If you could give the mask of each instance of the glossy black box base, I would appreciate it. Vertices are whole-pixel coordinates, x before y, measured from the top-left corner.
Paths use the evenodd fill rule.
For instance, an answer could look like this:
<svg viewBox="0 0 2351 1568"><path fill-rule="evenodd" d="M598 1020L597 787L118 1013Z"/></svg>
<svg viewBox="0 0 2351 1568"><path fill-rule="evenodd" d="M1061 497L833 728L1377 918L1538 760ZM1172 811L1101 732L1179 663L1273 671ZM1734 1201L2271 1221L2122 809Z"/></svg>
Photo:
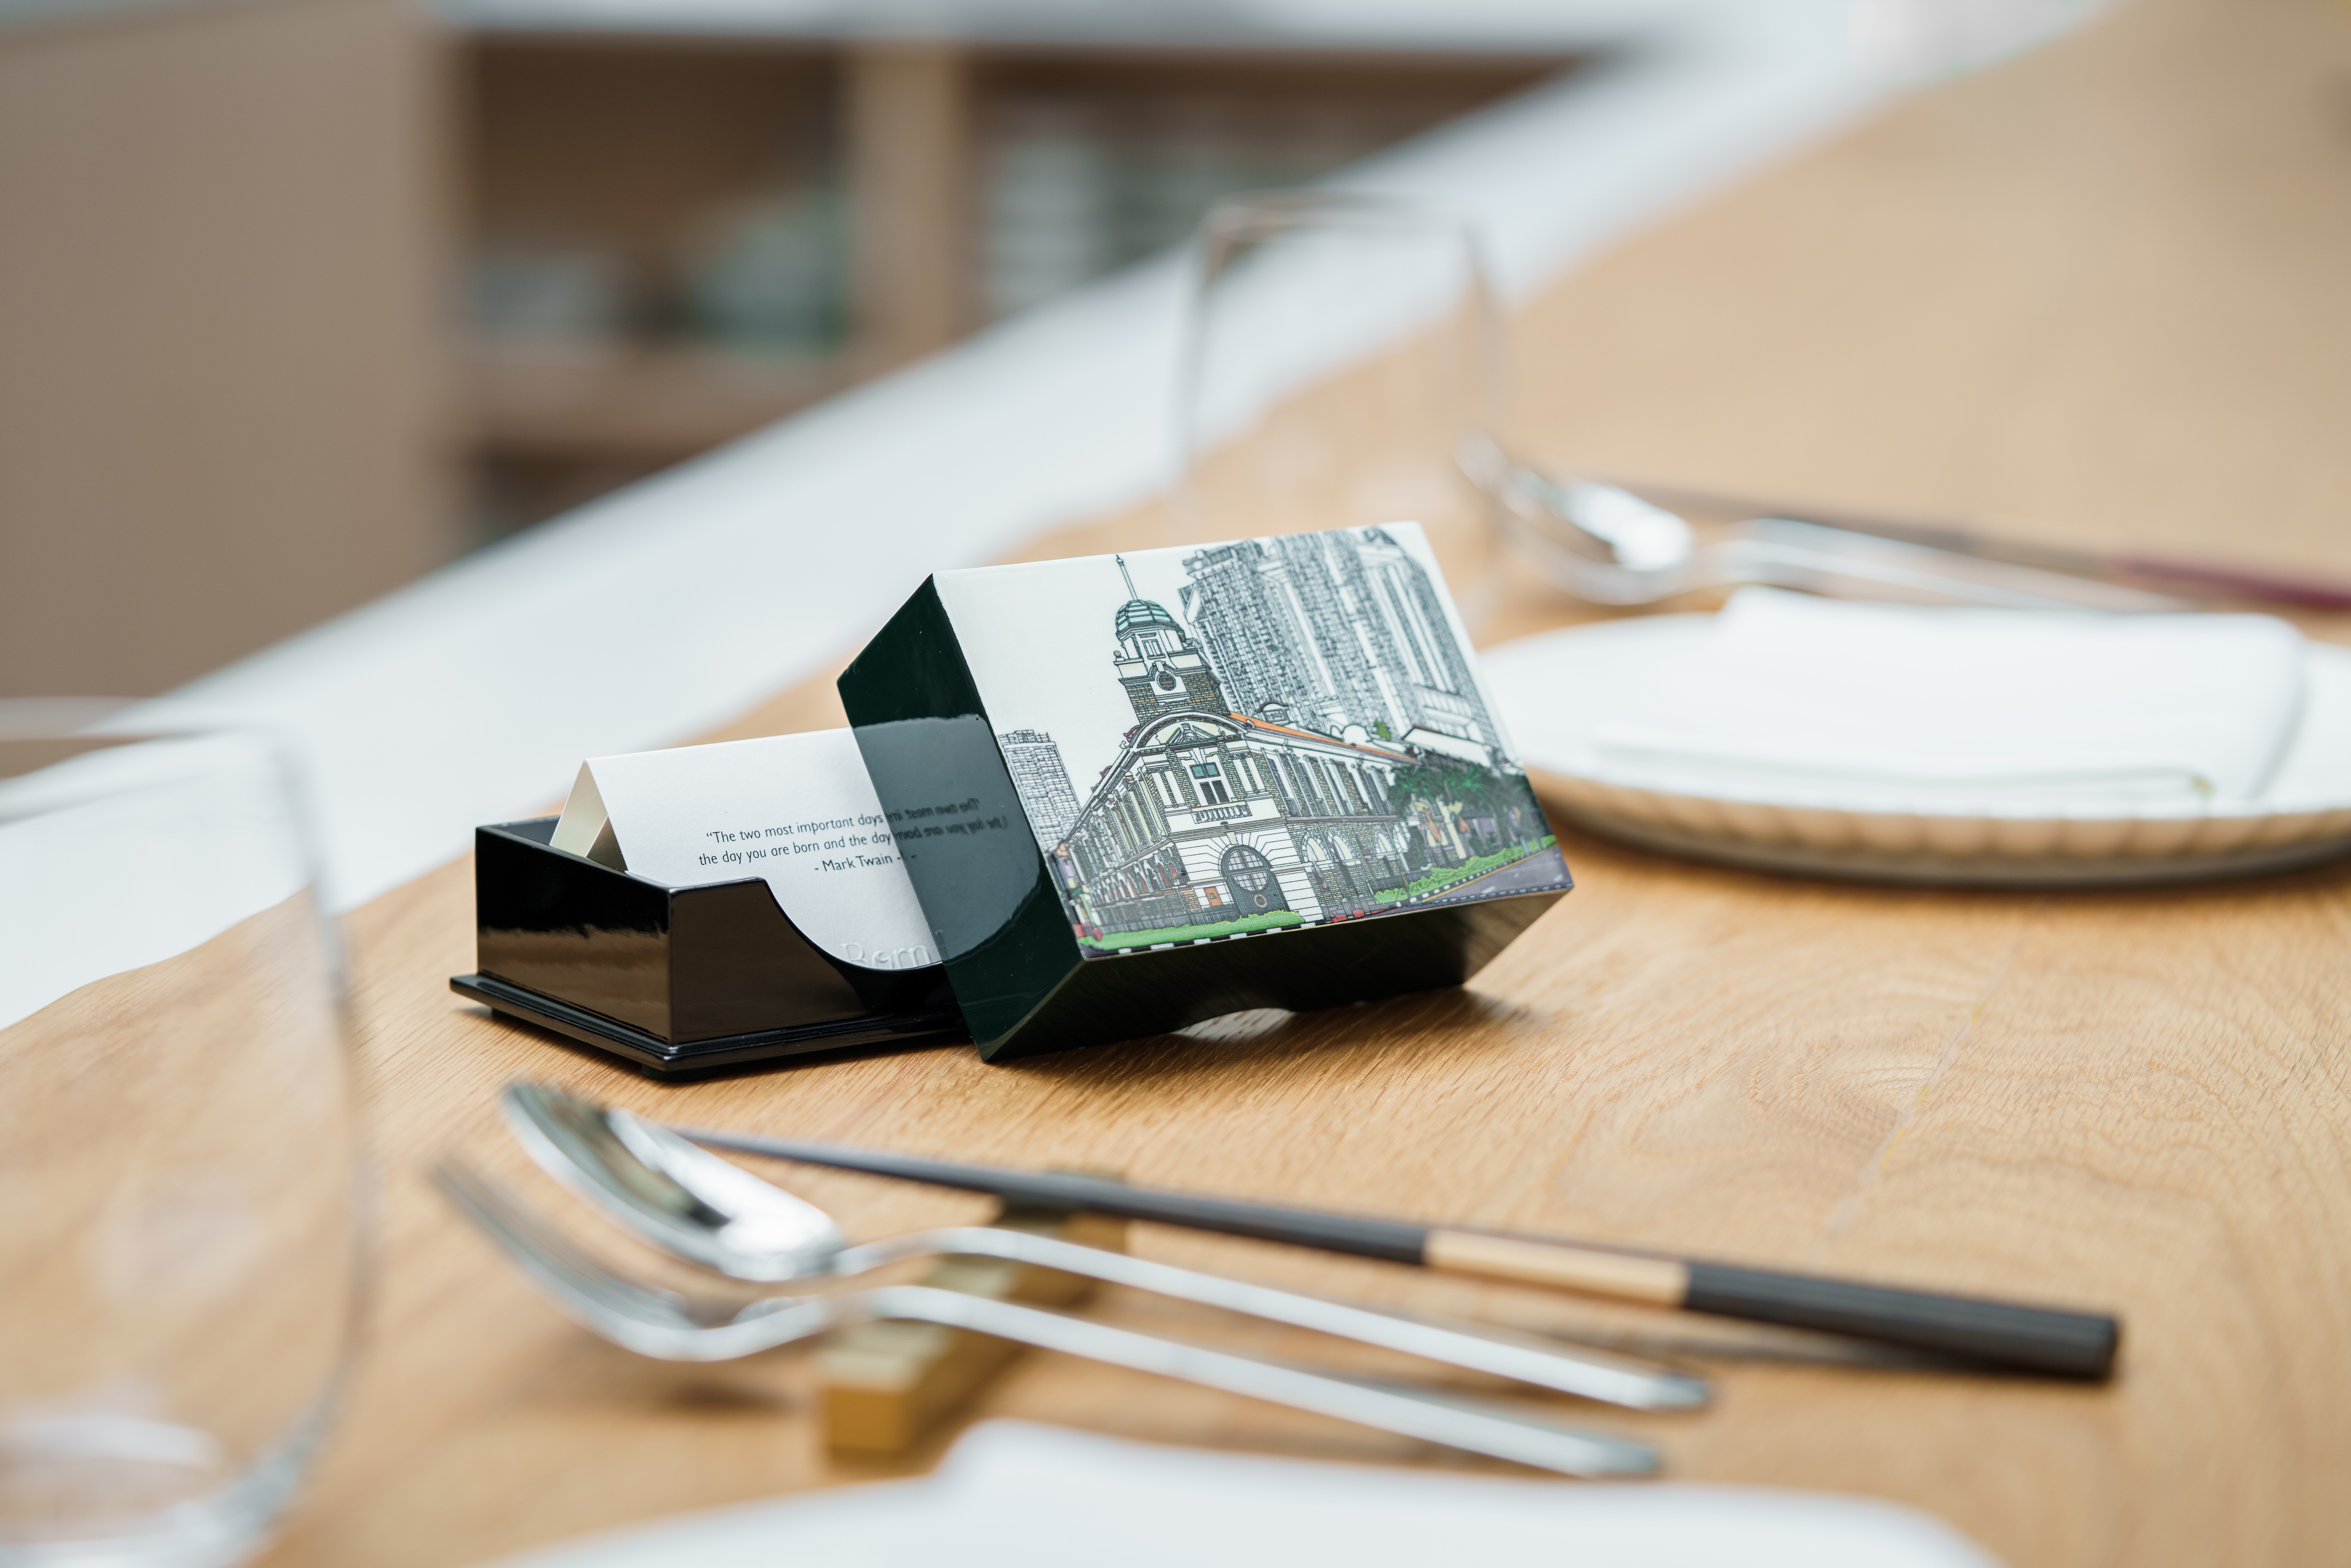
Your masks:
<svg viewBox="0 0 2351 1568"><path fill-rule="evenodd" d="M554 817L479 827L475 845L477 974L452 977L452 988L500 1012L615 1055L654 1077L689 1076L773 1061L894 1045L946 1043L969 1038L941 967L899 970L872 969L832 957L798 930L761 878L674 889L551 847Z"/></svg>
<svg viewBox="0 0 2351 1568"><path fill-rule="evenodd" d="M955 1012L876 1017L747 1033L676 1045L604 1016L491 977L475 974L451 977L450 989L500 1014L551 1031L583 1045L622 1057L651 1077L686 1078L794 1058L815 1058L884 1046L913 1047L962 1043L969 1038Z"/></svg>

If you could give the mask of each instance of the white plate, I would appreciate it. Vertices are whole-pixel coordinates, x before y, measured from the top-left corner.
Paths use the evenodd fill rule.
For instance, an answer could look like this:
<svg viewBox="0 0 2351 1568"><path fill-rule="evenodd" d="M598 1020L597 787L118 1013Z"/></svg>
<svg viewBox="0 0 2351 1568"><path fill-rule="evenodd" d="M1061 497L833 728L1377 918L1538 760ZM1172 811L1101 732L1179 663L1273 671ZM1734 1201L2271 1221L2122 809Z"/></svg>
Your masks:
<svg viewBox="0 0 2351 1568"><path fill-rule="evenodd" d="M1482 654L1483 675L1548 803L1584 828L1646 848L1740 865L1868 880L1996 885L2092 886L2204 879L2294 867L2351 852L2351 649L2311 643L2306 706L2296 740L2259 801L2087 807L2058 812L1986 802L1953 806L1947 798L1909 810L1886 797L1884 785L1805 791L1759 778L1751 788L1694 793L1671 789L1597 755L1589 740L1603 725L1655 701L1667 674L1701 652L1711 615L1661 615L1585 625L1520 639Z"/></svg>
<svg viewBox="0 0 2351 1568"><path fill-rule="evenodd" d="M1356 1568L1436 1568L1447 1564L1618 1564L1635 1568L1997 1568L1995 1562L1949 1525L1909 1508L1859 1496L1687 1483L1601 1484L1278 1459L1150 1446L1023 1423L994 1421L965 1434L935 1475L702 1513L504 1561L502 1568L1300 1568L1335 1563Z"/></svg>

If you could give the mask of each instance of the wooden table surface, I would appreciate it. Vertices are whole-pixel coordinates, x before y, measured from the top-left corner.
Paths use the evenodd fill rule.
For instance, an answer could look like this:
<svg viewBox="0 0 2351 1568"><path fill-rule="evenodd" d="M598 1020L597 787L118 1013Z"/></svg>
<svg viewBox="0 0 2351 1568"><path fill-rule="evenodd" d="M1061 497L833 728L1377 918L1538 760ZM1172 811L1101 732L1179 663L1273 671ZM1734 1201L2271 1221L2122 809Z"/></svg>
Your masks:
<svg viewBox="0 0 2351 1568"><path fill-rule="evenodd" d="M660 1087L458 1003L444 980L472 967L469 865L449 864L351 916L361 1082L381 1176L379 1270L351 1401L313 1498L268 1563L459 1565L583 1531L872 1475L819 1452L801 1359L676 1369L611 1351L555 1317L423 1186L423 1167L444 1148L494 1152L496 1086L528 1074L679 1118L992 1159L1121 1167L1138 1179L1648 1243L1698 1254L2119 1309L2129 1325L2119 1379L2095 1390L1857 1365L1798 1338L1141 1228L1149 1254L1698 1356L1720 1378L1718 1407L1696 1417L1583 1416L1658 1442L1675 1477L1871 1492L1933 1511L2013 1563L2308 1563L2351 1555L2351 867L2165 892L1987 894L1831 885L1685 864L1565 834L1579 888L1468 989L1322 1015L1258 1019L991 1069L958 1049ZM1599 472L1976 520L2047 539L2155 545L2351 573L2351 15L2323 0L2141 0L2083 37L1939 89L1640 235L1527 306L1514 333L1519 438L1540 457ZM1027 1357L978 1407L1139 1437L1384 1462L1462 1463L1404 1441L1051 1357ZM977 1200L842 1175L800 1183L858 1234L976 1215ZM733 726L743 736L840 723L828 673ZM1038 542L1040 557L1144 537L1142 513ZM1531 592L1508 606L1512 629L1574 618ZM1100 1310L1126 1322L1193 1322L1116 1293Z"/></svg>

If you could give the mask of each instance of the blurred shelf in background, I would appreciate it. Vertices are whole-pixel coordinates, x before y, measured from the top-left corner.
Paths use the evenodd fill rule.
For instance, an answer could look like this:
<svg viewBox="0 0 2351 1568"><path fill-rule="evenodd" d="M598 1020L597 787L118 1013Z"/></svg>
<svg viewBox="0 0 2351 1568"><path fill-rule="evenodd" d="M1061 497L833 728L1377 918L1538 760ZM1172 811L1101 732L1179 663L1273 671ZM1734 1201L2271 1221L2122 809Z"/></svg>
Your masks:
<svg viewBox="0 0 2351 1568"><path fill-rule="evenodd" d="M484 539L553 515L615 484L717 444L1183 239L1214 199L1238 191L1301 183L1547 79L1573 65L1570 47L1500 47L1472 27L1448 48L1299 32L1241 37L1162 25L1150 37L1094 36L1049 16L953 39L843 38L772 11L732 30L664 30L646 17L588 31L570 11L512 6L444 9L455 28L468 313L464 426L473 479L472 531Z"/></svg>
<svg viewBox="0 0 2351 1568"><path fill-rule="evenodd" d="M0 0L0 693L164 690L398 588L459 555L928 354L1180 238L1218 194L1308 180L1552 77L1628 30L1644 0L1213 0L1213 4L1007 0Z"/></svg>
<svg viewBox="0 0 2351 1568"><path fill-rule="evenodd" d="M1050 54L973 56L980 303L991 318L1014 313L1186 237L1213 201L1234 193L1301 184L1533 85L1566 67L1562 58L1416 57L1320 53L1295 59L1174 52L1148 57L1064 51Z"/></svg>
<svg viewBox="0 0 2351 1568"><path fill-rule="evenodd" d="M466 355L467 422L475 440L487 449L538 455L631 454L672 458L740 436L854 382L854 360L846 352L817 361L768 361L710 345L586 339L533 340L477 334Z"/></svg>
<svg viewBox="0 0 2351 1568"><path fill-rule="evenodd" d="M449 471L443 291L446 216L436 162L438 42L404 0L240 0L240 4L37 1L0 7L0 695L160 692L415 580L462 549Z"/></svg>

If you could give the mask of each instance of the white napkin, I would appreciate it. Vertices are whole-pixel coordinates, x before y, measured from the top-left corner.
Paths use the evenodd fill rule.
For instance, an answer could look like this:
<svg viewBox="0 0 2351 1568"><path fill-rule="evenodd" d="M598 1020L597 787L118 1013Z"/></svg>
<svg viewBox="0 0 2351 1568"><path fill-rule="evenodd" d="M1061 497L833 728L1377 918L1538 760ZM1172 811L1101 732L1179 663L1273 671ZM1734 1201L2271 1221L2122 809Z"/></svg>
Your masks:
<svg viewBox="0 0 2351 1568"><path fill-rule="evenodd" d="M950 1563L971 1568L1285 1568L1332 1563L1368 1568L1425 1568L1437 1564L1607 1564L1663 1568L1995 1568L1994 1560L1940 1521L1888 1501L1835 1494L1696 1484L1598 1485L1303 1462L1148 1446L1024 1423L994 1421L964 1435L935 1477L717 1511L509 1560L505 1568L928 1568Z"/></svg>
<svg viewBox="0 0 2351 1568"><path fill-rule="evenodd" d="M2295 734L2304 701L2304 642L2290 624L2262 615L2099 615L1857 604L1754 587L1736 594L1718 617L1702 652L1662 678L1651 704L1602 725L1591 743L1616 776L1637 771L1665 787L1741 795L1741 785L1850 793L1855 783L1912 797L2077 806L2086 803L2258 800Z"/></svg>

